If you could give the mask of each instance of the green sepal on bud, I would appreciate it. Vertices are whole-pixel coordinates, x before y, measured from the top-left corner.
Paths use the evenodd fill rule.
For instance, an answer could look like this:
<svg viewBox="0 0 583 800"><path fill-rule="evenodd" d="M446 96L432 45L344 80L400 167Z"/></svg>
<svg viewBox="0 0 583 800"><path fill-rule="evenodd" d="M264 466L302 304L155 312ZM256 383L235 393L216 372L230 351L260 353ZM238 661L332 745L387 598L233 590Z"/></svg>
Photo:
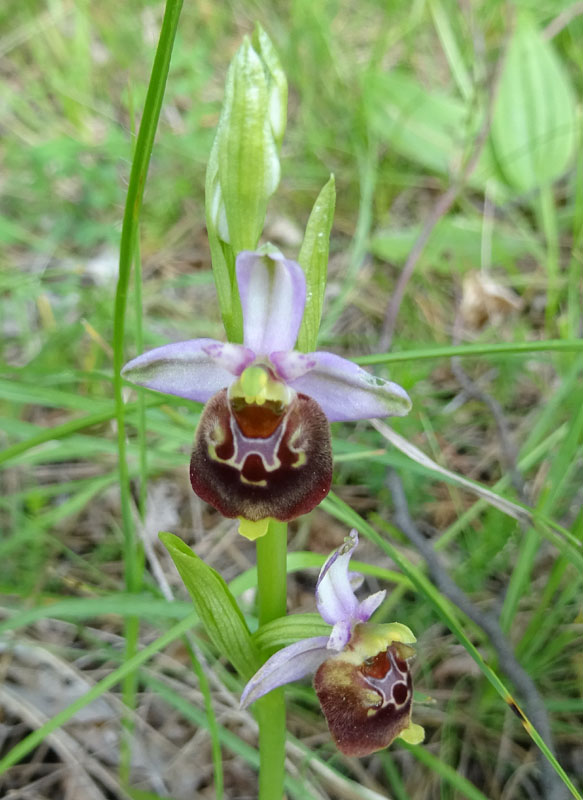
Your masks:
<svg viewBox="0 0 583 800"><path fill-rule="evenodd" d="M207 227L219 302L228 336L231 341L240 341L242 336L241 312L234 271L235 257L241 250L255 250L263 229L268 201L278 185L280 177L279 151L285 130L287 109L287 80L270 39L261 27L257 26L252 38L246 37L235 55L227 73L224 102L207 169L205 190Z"/></svg>

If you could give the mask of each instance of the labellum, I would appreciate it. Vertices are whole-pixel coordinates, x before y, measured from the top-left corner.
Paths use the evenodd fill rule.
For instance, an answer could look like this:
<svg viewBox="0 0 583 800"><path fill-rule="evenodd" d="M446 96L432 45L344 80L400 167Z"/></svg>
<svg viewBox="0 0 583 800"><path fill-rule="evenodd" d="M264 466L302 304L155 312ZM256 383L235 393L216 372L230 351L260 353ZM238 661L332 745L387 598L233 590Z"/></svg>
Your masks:
<svg viewBox="0 0 583 800"><path fill-rule="evenodd" d="M326 416L316 401L306 395L297 393L276 378L267 365L253 365L245 370L237 381L211 398L204 409L197 429L190 467L190 479L195 492L229 518L241 517L254 522L268 517L288 521L313 509L328 493L332 477L332 459L329 426Z"/></svg>
<svg viewBox="0 0 583 800"><path fill-rule="evenodd" d="M323 662L314 676L314 686L327 721L330 732L339 750L349 756L362 757L384 748L411 726L411 715L413 694L411 673L407 661L415 654L412 648L400 642L392 642L386 649L358 664L353 664L349 651Z"/></svg>

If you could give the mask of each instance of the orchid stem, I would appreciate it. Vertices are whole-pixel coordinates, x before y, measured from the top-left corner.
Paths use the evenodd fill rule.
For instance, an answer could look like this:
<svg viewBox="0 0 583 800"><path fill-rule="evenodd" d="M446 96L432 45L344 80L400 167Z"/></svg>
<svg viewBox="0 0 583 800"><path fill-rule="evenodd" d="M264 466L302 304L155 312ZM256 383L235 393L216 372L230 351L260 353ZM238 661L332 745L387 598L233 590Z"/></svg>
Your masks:
<svg viewBox="0 0 583 800"><path fill-rule="evenodd" d="M260 762L259 785L259 800L280 800L283 796L286 724L284 694L283 689L275 689L256 702L257 718L259 726L259 746ZM260 626L274 619L285 616L286 612L287 582L286 558L287 554L287 523L271 520L266 536L257 539L258 599L258 613ZM265 660L270 656L272 651L264 651Z"/></svg>

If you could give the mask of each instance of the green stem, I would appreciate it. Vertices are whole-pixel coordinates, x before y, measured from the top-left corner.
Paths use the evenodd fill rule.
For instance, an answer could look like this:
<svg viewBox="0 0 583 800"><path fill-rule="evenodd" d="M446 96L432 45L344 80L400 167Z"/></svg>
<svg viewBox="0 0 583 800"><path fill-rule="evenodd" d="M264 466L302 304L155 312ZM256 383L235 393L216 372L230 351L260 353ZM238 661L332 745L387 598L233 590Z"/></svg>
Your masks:
<svg viewBox="0 0 583 800"><path fill-rule="evenodd" d="M140 478L138 500L138 509L141 521L145 521L146 511L147 485L147 455L146 432L146 409L145 394L143 390L139 388L137 397L138 417L137 431L138 435L139 467L139 474ZM136 352L140 355L144 350L142 312L142 272L139 230L136 229L134 248L134 289L135 311L135 330Z"/></svg>
<svg viewBox="0 0 583 800"><path fill-rule="evenodd" d="M284 694L283 689L276 689L258 701L256 705L259 728L259 745L260 763L259 786L259 800L279 800L283 797L286 723ZM258 598L258 613L260 626L274 619L285 616L286 612L287 578L286 564L287 552L287 524L271 520L267 534L257 540ZM266 650L263 654L266 660L272 653Z"/></svg>

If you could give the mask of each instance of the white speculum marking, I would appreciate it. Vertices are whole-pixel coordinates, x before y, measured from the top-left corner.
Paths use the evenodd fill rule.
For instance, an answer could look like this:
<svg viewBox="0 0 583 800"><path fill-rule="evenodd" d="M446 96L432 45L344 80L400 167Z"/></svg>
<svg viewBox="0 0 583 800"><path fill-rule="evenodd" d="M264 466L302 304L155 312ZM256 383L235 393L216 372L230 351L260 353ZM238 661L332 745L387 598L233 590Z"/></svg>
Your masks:
<svg viewBox="0 0 583 800"><path fill-rule="evenodd" d="M380 708L383 708L389 704L394 704L397 709L401 708L406 705L410 698L410 692L407 684L408 672L400 670L393 655L390 651L386 653L391 665L383 679L375 678L371 676L367 676L365 680L378 691L383 701ZM393 695L393 689L398 685L404 685L406 692L403 702L399 703ZM397 679L396 675L401 676L402 680Z"/></svg>
<svg viewBox="0 0 583 800"><path fill-rule="evenodd" d="M250 438L243 435L238 426L234 416L230 414L230 426L233 438L234 454L228 459L221 459L216 452L216 447L224 442L224 435L222 441L208 441L210 456L217 461L232 466L241 471L248 456L256 455L261 458L264 469L268 472L273 472L281 467L281 462L277 455L285 430L288 411L274 433L269 437L264 439L258 438ZM264 482L254 482L245 480L246 482L260 485Z"/></svg>

